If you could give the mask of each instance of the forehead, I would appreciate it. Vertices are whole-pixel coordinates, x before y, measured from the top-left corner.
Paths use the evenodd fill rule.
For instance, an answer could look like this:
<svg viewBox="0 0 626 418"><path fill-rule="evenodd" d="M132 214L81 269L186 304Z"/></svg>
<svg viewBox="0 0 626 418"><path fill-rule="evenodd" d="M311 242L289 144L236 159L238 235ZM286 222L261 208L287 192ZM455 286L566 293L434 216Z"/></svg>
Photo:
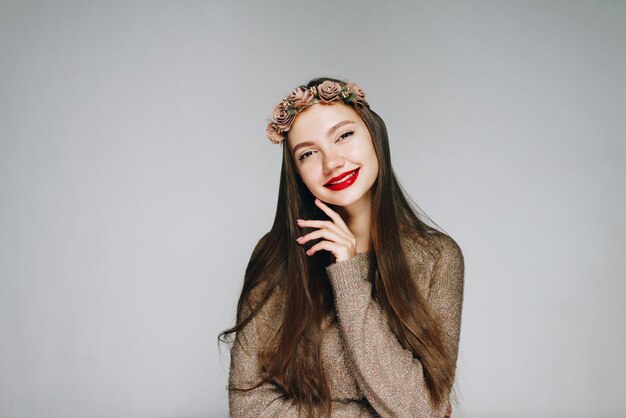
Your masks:
<svg viewBox="0 0 626 418"><path fill-rule="evenodd" d="M320 140L326 137L329 129L338 123L347 120L355 122L357 124L363 123L358 113L352 107L342 103L324 104L318 103L311 106L297 115L292 125L288 135L288 141L291 148L303 141L311 141Z"/></svg>

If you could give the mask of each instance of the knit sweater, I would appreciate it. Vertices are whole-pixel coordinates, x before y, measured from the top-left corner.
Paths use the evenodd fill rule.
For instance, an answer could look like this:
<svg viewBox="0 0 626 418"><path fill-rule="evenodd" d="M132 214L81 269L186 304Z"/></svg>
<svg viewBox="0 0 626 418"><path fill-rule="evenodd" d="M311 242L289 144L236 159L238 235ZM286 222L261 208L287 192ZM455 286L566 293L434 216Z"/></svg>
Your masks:
<svg viewBox="0 0 626 418"><path fill-rule="evenodd" d="M322 340L321 355L323 370L329 382L333 417L444 417L447 404L436 410L430 401L421 363L410 351L403 348L388 326L386 316L378 304L371 296L371 286L368 276L373 253L359 253L353 258L329 265L326 271L334 292L337 320L329 327ZM402 236L401 240L411 273L419 290L425 297L432 313L442 326L444 345L456 363L459 342L464 284L464 259L461 250L455 241L447 235L435 234L428 237L430 245L426 245L423 238ZM231 352L229 384L236 387L251 387L258 383L261 377L257 353L262 344L262 337L275 326L281 298L277 295L270 298L255 317L236 336ZM232 417L298 417L298 408L294 401L285 397L272 383L267 383L249 392L229 391L230 413Z"/></svg>

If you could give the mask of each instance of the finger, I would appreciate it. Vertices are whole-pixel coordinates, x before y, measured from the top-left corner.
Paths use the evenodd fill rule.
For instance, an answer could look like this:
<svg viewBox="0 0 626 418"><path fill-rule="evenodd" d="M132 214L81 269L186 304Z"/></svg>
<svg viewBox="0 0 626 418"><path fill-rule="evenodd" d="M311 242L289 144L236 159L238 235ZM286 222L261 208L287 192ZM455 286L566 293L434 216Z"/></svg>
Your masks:
<svg viewBox="0 0 626 418"><path fill-rule="evenodd" d="M330 221L314 220L298 220L298 225L301 227L317 228L320 229L325 228L336 232L337 234L348 238L347 233L334 223Z"/></svg>
<svg viewBox="0 0 626 418"><path fill-rule="evenodd" d="M324 250L330 252L333 257L333 263L342 261L350 259L356 255L356 251L351 250L349 247L344 246L328 241L321 241L310 248L306 253L306 254L310 256L314 255L317 251Z"/></svg>
<svg viewBox="0 0 626 418"><path fill-rule="evenodd" d="M311 240L321 238L347 246L355 244L349 239L334 232L327 229L319 229L300 237L296 241L302 245Z"/></svg>
<svg viewBox="0 0 626 418"><path fill-rule="evenodd" d="M336 224L342 229L347 232L351 234L349 229L339 214L333 210L327 205L319 199L317 197L315 200L316 205L330 217L333 221Z"/></svg>
<svg viewBox="0 0 626 418"><path fill-rule="evenodd" d="M307 249L306 254L310 256L316 253L317 251L324 250L328 251L332 253L337 257L339 248L340 248L338 244L328 241L322 241L312 246L308 251Z"/></svg>

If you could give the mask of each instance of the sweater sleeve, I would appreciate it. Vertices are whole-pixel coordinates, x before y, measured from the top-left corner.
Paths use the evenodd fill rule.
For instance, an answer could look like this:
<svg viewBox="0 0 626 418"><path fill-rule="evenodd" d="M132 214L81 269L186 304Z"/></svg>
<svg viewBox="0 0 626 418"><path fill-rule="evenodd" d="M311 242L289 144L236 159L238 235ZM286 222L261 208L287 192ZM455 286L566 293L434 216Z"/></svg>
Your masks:
<svg viewBox="0 0 626 418"><path fill-rule="evenodd" d="M278 389L271 383L265 383L258 387L247 391L241 389L255 387L262 379L257 358L258 345L256 331L256 323L256 317L237 333L231 351L231 358L229 376L229 417L272 417L276 416L293 417L298 417L297 407L292 401L285 399Z"/></svg>
<svg viewBox="0 0 626 418"><path fill-rule="evenodd" d="M421 362L413 356L412 352L403 348L389 327L385 315L379 305L371 296L371 285L368 279L369 261L367 254L362 253L350 259L328 266L327 272L335 293L335 305L347 355L353 369L353 374L361 390L372 406L381 417L445 417L447 404L436 410L432 404L425 381ZM440 256L435 263L428 302L435 316L443 322L444 341L448 350L456 359L459 337L463 294L464 266L462 251L451 238L445 237L442 241Z"/></svg>
<svg viewBox="0 0 626 418"><path fill-rule="evenodd" d="M259 338L262 330L266 330L268 325L272 324L272 316L269 312L268 306L264 306L258 313L236 336L231 351L231 358L229 378L229 404L230 416L235 418L242 417L299 417L298 405L291 399L286 397L274 384L267 382L256 388L248 391L233 390L232 388L252 388L263 379L261 373L257 355L262 345ZM355 402L343 402L337 401L332 403L332 417L368 417L372 416L363 405ZM272 297L265 305L271 305Z"/></svg>

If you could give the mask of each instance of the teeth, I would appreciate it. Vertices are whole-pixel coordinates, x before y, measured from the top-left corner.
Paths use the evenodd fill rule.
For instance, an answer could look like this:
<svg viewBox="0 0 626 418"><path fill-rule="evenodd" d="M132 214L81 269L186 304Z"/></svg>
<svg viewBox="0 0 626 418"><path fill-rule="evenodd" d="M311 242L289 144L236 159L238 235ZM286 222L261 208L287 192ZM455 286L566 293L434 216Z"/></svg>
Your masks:
<svg viewBox="0 0 626 418"><path fill-rule="evenodd" d="M356 173L356 171L354 171L354 172L338 181L331 183L330 184L330 185L334 185L342 183L346 181L350 178L354 176Z"/></svg>

